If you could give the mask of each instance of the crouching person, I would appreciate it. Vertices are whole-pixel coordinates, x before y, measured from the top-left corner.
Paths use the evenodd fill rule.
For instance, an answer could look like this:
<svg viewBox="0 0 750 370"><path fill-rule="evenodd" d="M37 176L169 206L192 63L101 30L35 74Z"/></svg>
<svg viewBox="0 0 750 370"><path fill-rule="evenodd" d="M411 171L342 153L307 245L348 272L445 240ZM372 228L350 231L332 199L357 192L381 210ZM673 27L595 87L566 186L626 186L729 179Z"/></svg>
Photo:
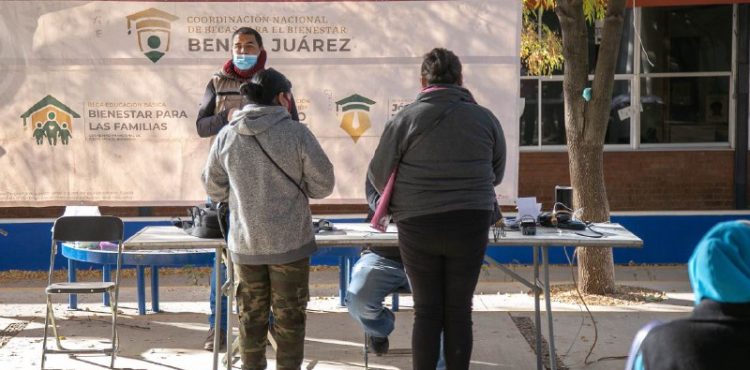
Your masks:
<svg viewBox="0 0 750 370"><path fill-rule="evenodd" d="M215 201L228 202L231 227L227 243L238 276L237 293L239 311L242 370L266 369L265 356L269 323L269 312L272 306L274 319L271 332L277 344L277 370L299 370L304 356L305 312L309 296L309 258L316 248L308 199L328 196L333 191L334 181L333 166L314 136L306 127L291 119L291 83L280 73L272 68L255 74L250 82L242 85L241 91L248 102L229 124L221 130L212 146L202 177L208 195Z"/></svg>

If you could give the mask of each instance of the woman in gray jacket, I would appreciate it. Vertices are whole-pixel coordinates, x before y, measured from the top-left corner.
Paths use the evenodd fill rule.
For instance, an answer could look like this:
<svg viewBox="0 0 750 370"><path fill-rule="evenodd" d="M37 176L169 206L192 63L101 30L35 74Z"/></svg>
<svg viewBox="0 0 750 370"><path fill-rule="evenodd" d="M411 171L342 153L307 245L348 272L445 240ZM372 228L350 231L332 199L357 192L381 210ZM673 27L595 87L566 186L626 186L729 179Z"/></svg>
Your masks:
<svg viewBox="0 0 750 370"><path fill-rule="evenodd" d="M202 177L207 193L214 202L229 202L231 229L228 236L228 245L238 276L237 296L240 313L240 335L243 369L266 369L265 353L270 310L273 306L274 321L272 333L277 344L277 369L298 370L302 362L305 331L305 311L309 295L309 257L316 249L308 198L324 198L332 192L334 184L333 166L313 135L305 126L291 119L289 111L291 107L291 84L279 71L268 69L255 75L251 81L241 87L241 92L249 102L217 136L212 146Z"/></svg>
<svg viewBox="0 0 750 370"><path fill-rule="evenodd" d="M399 249L413 293L415 317L412 339L413 368L417 370L434 370L439 357L440 333L444 333L444 351L447 368L453 370L468 370L472 347L472 299L486 247L495 201L494 186L500 184L504 174L506 150L504 136L497 118L487 109L477 104L468 90L462 87L461 63L456 55L448 50L437 47L425 55L421 70L423 88L415 102L406 107L387 123L369 167L368 178L381 193L395 167L398 171L389 207L398 226Z"/></svg>

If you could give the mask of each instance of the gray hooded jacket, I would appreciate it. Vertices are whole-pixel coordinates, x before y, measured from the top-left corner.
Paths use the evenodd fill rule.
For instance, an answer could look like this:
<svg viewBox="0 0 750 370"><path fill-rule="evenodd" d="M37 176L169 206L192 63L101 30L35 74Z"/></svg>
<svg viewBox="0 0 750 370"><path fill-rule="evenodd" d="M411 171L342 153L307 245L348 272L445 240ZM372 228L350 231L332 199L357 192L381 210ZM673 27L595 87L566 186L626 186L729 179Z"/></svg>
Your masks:
<svg viewBox="0 0 750 370"><path fill-rule="evenodd" d="M285 264L310 256L316 249L308 198L323 198L331 194L334 184L333 166L314 136L304 125L292 120L283 106L261 106L252 104L244 107L227 126L220 131L211 148L202 176L205 189L214 202L228 202L230 211L230 222L228 246L235 263L252 265L267 264ZM304 190L304 194L279 170L263 152L253 137L257 139L269 155Z"/></svg>

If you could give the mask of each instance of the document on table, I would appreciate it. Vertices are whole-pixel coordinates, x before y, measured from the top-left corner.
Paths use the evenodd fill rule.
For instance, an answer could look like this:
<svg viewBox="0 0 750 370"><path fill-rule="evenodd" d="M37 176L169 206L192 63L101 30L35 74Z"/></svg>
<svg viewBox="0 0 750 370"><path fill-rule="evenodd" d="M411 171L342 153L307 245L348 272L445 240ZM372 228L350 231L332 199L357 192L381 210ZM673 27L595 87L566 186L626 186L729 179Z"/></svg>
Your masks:
<svg viewBox="0 0 750 370"><path fill-rule="evenodd" d="M374 229L367 224L359 223L334 223L334 230L339 229L349 231L353 231L365 233L381 233ZM397 228L394 224L390 224L387 229L385 233L397 233Z"/></svg>
<svg viewBox="0 0 750 370"><path fill-rule="evenodd" d="M518 219L520 220L525 217L530 216L536 221L541 210L542 204L537 202L535 197L521 197L517 199Z"/></svg>

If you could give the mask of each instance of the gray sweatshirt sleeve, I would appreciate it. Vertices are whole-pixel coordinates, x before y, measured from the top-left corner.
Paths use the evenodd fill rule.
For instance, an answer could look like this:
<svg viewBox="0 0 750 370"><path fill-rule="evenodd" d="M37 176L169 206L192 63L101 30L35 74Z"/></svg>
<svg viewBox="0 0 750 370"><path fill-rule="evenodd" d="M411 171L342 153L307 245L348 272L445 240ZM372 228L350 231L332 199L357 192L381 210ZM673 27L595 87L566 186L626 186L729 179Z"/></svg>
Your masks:
<svg viewBox="0 0 750 370"><path fill-rule="evenodd" d="M332 193L335 182L335 178L332 164L316 139L309 129L303 127L301 152L303 174L301 185L308 197L315 199L324 198Z"/></svg>
<svg viewBox="0 0 750 370"><path fill-rule="evenodd" d="M229 195L229 180L228 175L220 159L219 155L224 136L219 136L214 142L210 150L202 175L202 181L207 194L213 202L224 202L228 201Z"/></svg>

